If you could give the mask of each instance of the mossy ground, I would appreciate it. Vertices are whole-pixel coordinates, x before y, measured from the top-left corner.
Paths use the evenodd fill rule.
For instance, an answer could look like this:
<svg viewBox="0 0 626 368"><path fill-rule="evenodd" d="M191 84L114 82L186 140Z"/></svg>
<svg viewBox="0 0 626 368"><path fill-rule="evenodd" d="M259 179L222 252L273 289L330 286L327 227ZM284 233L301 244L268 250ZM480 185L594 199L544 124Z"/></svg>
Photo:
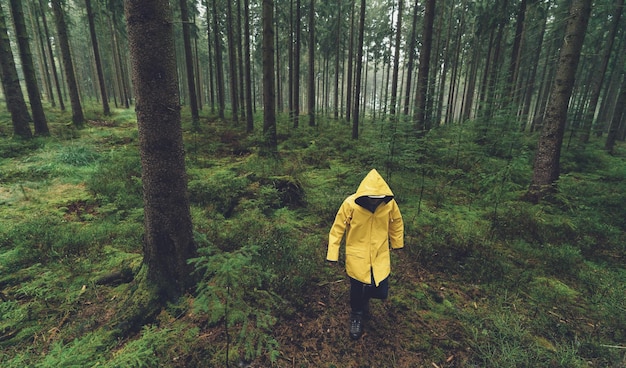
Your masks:
<svg viewBox="0 0 626 368"><path fill-rule="evenodd" d="M50 109L51 137L22 142L3 136L0 140L0 365L4 367L102 366L107 367L517 367L619 367L626 364L626 302L625 235L626 152L622 143L612 157L601 151L601 141L591 143L584 151L564 150L559 194L537 206L521 201L530 179L534 138L510 132L477 145L472 124L438 128L425 137L415 138L402 125L365 121L359 141L350 140L350 125L320 118L318 127L293 129L286 120L279 123L280 158L271 160L257 155L261 133L246 136L243 128L204 114L199 131L184 123L192 216L199 257L193 260L200 280L198 288L181 299L166 305L150 324L127 336L117 337L110 332L129 306L127 298L137 287L136 282L99 282L105 275L129 269L136 273L141 269L142 225L141 173L133 111L116 109L112 117L102 117L90 109L85 129L77 131L67 124L67 113ZM341 267L325 265L327 231L343 198L353 192L367 171L375 167L388 179L402 211L406 229L406 249L392 253L391 295L387 301L373 301L364 336L358 342L348 339L348 283ZM3 117L1 132L10 132L9 121Z"/></svg>

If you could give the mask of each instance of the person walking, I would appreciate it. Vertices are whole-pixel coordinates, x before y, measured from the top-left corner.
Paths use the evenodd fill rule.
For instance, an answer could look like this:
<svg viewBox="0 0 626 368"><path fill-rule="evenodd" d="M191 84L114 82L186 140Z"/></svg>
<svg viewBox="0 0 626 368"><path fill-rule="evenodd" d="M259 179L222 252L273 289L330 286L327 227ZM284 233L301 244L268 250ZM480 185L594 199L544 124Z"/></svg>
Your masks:
<svg viewBox="0 0 626 368"><path fill-rule="evenodd" d="M341 242L345 234L345 268L350 280L350 312L349 334L352 339L358 340L363 335L363 320L368 311L370 298L386 300L389 290L388 279L391 271L390 250L404 248L404 226L400 210L388 185L376 170L372 169L361 182L356 192L345 199L339 209L329 233L329 239L326 260L333 263L338 262Z"/></svg>

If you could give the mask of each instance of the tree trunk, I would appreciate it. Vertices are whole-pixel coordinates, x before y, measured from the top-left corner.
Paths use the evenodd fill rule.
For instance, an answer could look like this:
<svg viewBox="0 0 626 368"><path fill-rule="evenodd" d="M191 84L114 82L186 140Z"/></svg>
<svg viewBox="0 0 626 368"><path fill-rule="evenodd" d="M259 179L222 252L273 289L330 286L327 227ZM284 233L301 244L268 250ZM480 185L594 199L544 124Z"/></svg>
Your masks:
<svg viewBox="0 0 626 368"><path fill-rule="evenodd" d="M390 114L395 116L398 103L397 102L398 89L399 75L400 53L401 43L402 37L402 18L404 9L403 5L405 0L398 0L398 4L397 19L395 33L395 40L393 64L392 86L391 89Z"/></svg>
<svg viewBox="0 0 626 368"><path fill-rule="evenodd" d="M114 41L116 49L119 64L120 68L120 74L121 86L123 95L124 103L125 108L129 109L131 102L132 98L130 89L131 89L129 77L129 73L127 69L127 59L123 53L123 50L120 45L120 37L117 36L117 30L115 30L114 35Z"/></svg>
<svg viewBox="0 0 626 368"><path fill-rule="evenodd" d="M13 126L13 131L16 136L26 139L32 138L32 132L29 125L31 118L28 111L19 81L12 50L11 50L9 37L3 10L0 3L0 69L2 80L2 85L8 111L10 112Z"/></svg>
<svg viewBox="0 0 626 368"><path fill-rule="evenodd" d="M605 149L609 154L613 154L614 150L614 146L617 138L620 126L624 121L624 115L626 103L626 72L622 72L622 80L620 93L617 101L611 122L608 132L605 144Z"/></svg>
<svg viewBox="0 0 626 368"><path fill-rule="evenodd" d="M361 79L363 60L363 50L365 14L366 12L365 5L366 7L366 0L361 0L359 29L358 31L357 52L356 65L355 78L354 103L352 131L352 139L358 139L359 118Z"/></svg>
<svg viewBox="0 0 626 368"><path fill-rule="evenodd" d="M339 82L340 66L340 59L342 58L343 52L342 54L341 42L336 42L335 67L335 78L334 82L335 86L334 93L334 118L337 119L339 118L339 90L340 86ZM339 10L337 16L337 29L336 31L337 39L341 40L342 36L342 18L343 14L342 10L343 8L341 0L338 0L338 6Z"/></svg>
<svg viewBox="0 0 626 368"><path fill-rule="evenodd" d="M513 102L515 100L517 92L515 87L517 83L519 71L523 36L525 24L527 0L521 0L516 20L516 27L513 44L508 76L509 92L509 101Z"/></svg>
<svg viewBox="0 0 626 368"><path fill-rule="evenodd" d="M415 124L415 129L418 131L423 131L427 125L425 120L426 94L428 86L428 81L430 57L432 44L432 39L434 19L435 9L435 0L427 0L426 2L424 18L423 35L422 48L420 55L418 75L416 99Z"/></svg>
<svg viewBox="0 0 626 368"><path fill-rule="evenodd" d="M526 85L525 97L523 102L523 106L521 130L524 131L528 123L532 102L532 98L535 87L538 67L539 65L539 57L541 54L544 43L547 21L547 17L542 17L541 28L540 34L536 43L535 53L536 57L532 62L530 75ZM539 93L537 93L537 98L539 97Z"/></svg>
<svg viewBox="0 0 626 368"><path fill-rule="evenodd" d="M244 31L245 75L245 97L246 115L245 113L246 121L246 131L250 134L254 129L252 102L252 89L251 66L251 58L250 51L251 53L250 42L250 11L249 0L244 0Z"/></svg>
<svg viewBox="0 0 626 368"><path fill-rule="evenodd" d="M294 57L294 73L293 80L294 84L293 91L294 95L293 96L294 109L293 116L293 127L296 128L299 126L300 104L300 64L301 36L301 4L300 0L296 0L296 18L295 27L294 31L296 36L295 44ZM273 7L273 0L272 5Z"/></svg>
<svg viewBox="0 0 626 368"><path fill-rule="evenodd" d="M351 8L350 17L351 21L349 42L348 51L347 81L346 106L346 120L349 122L351 119L352 103L352 98L354 90L352 86L353 82L354 46L353 44L354 40L354 36L355 0L351 0Z"/></svg>
<svg viewBox="0 0 626 368"><path fill-rule="evenodd" d="M403 114L408 117L410 108L410 99L412 84L414 63L416 54L415 50L417 39L417 32L418 10L418 1L416 0L414 6L410 38L409 45L407 52L408 56L407 73Z"/></svg>
<svg viewBox="0 0 626 368"><path fill-rule="evenodd" d="M199 121L198 101L196 91L194 71L194 58L192 50L191 42L190 21L187 0L179 0L181 14L183 41L185 59L186 75L189 98L189 103L192 119L192 124L195 126Z"/></svg>
<svg viewBox="0 0 626 368"><path fill-rule="evenodd" d="M594 77L592 83L592 90L587 109L587 113L583 116L583 121L582 132L580 138L580 143L587 143L589 140L594 121L595 114L601 91L602 86L611 54L614 41L619 27L622 10L624 6L624 0L616 0L614 6L615 10L615 14L613 15L602 58L600 61L600 68L594 71Z"/></svg>
<svg viewBox="0 0 626 368"><path fill-rule="evenodd" d="M158 0L147 2L140 0L126 0L125 9L134 85L142 167L142 177L144 196L144 263L147 268L147 279L156 286L161 297L168 300L176 298L193 286L192 267L186 261L196 255L188 197L181 123L179 94L171 11L168 0Z"/></svg>
<svg viewBox="0 0 626 368"><path fill-rule="evenodd" d="M274 19L275 23L274 25L275 29L274 36L275 34L275 69L276 73L275 77L276 79L275 83L276 89L276 112L283 112L282 82L281 57L280 51L280 47L279 32L280 32L278 6L275 9Z"/></svg>
<svg viewBox="0 0 626 368"><path fill-rule="evenodd" d="M209 99L211 107L211 112L214 113L215 111L215 85L214 81L215 79L213 74L214 72L213 54L212 50L211 27L211 13L210 9L209 0L205 0L205 7L207 30L207 40L208 60L208 64L207 66L209 79L208 81Z"/></svg>
<svg viewBox="0 0 626 368"><path fill-rule="evenodd" d="M94 55L94 61L95 61L98 80L102 102L103 111L104 115L110 115L110 111L103 71L98 44L95 26L94 18L94 14L92 8L91 0L85 0L90 33Z"/></svg>
<svg viewBox="0 0 626 368"><path fill-rule="evenodd" d="M236 49L234 35L232 6L231 1L226 1L227 7L226 24L227 34L229 69L229 80L231 99L232 120L236 123L238 122L238 111L239 107L238 100L237 65Z"/></svg>
<svg viewBox="0 0 626 368"><path fill-rule="evenodd" d="M22 64L23 73L33 117L35 135L45 136L49 135L49 131L45 115L42 104L33 61L25 21L21 0L10 0L10 6L13 17L19 53Z"/></svg>
<svg viewBox="0 0 626 368"><path fill-rule="evenodd" d="M274 23L273 19L274 5L273 0L263 0L262 5L262 27L263 35L262 44L263 48L262 52L263 58L263 90L264 112L263 132L264 136L264 155L273 156L277 154L276 119L275 107L274 64Z"/></svg>
<svg viewBox="0 0 626 368"><path fill-rule="evenodd" d="M235 37L237 49L237 55L238 77L239 84L238 86L239 98L239 103L240 115L244 121L246 121L245 92L244 58L243 45L242 39L243 35L242 19L241 8L241 0L237 0L237 30Z"/></svg>
<svg viewBox="0 0 626 368"><path fill-rule="evenodd" d="M222 49L219 24L218 23L217 0L212 0L213 16L213 30L215 46L216 72L216 76L218 103L218 115L220 119L225 119L225 89L222 54Z"/></svg>
<svg viewBox="0 0 626 368"><path fill-rule="evenodd" d="M447 107L446 106L445 123L450 125L454 120L457 114L457 100L458 92L461 81L459 70L461 66L461 60L460 56L461 52L461 40L465 22L465 12L462 12L460 18L455 39L456 44L454 54L451 56L452 72L449 85ZM465 9L465 1L463 1L462 8ZM452 17L454 12L452 10Z"/></svg>
<svg viewBox="0 0 626 368"><path fill-rule="evenodd" d="M38 4L33 4L34 10L31 6L30 11L31 25L35 33L38 40L38 52L41 63L40 68L44 82L47 98L50 102L52 107L56 107L56 103L53 90L51 76L50 77L48 58L45 47L44 37L38 15L40 13Z"/></svg>
<svg viewBox="0 0 626 368"><path fill-rule="evenodd" d="M309 126L315 126L315 109L316 105L315 100L315 33L315 0L310 0L309 19L309 59L308 82L308 104Z"/></svg>
<svg viewBox="0 0 626 368"><path fill-rule="evenodd" d="M560 53L552 92L548 104L543 128L540 135L535 155L532 180L525 198L535 204L543 197L555 191L556 183L560 173L559 163L569 102L574 85L575 77L591 9L591 0L574 0L571 5L567 23L565 36Z"/></svg>
<svg viewBox="0 0 626 368"><path fill-rule="evenodd" d="M123 72L121 64L121 59L118 54L119 50L117 39L117 31L114 26L113 18L109 18L109 26L111 34L111 58L112 56L115 71L115 75L114 79L117 86L117 91L120 102L120 105L124 105L125 108L128 108L128 103L125 90L123 79Z"/></svg>
<svg viewBox="0 0 626 368"><path fill-rule="evenodd" d="M43 0L39 0L39 8L41 12L44 35L46 40L46 47L51 63L50 63L54 80L60 107L61 111L65 111L65 107L63 95L61 89L61 84L57 69L55 62L54 54L51 41L49 40L51 39L46 16L47 6L44 6Z"/></svg>
<svg viewBox="0 0 626 368"><path fill-rule="evenodd" d="M495 38L493 42L493 52L490 59L486 61L489 63L488 71L485 75L485 90L483 104L480 109L483 119L483 132L479 133L483 138L486 135L485 131L490 123L493 113L497 108L499 104L497 102L498 90L500 86L498 82L501 65L501 57L505 27L508 22L508 18L506 15L508 11L508 0L502 0L497 3L499 7L496 12L498 17L497 28L495 34Z"/></svg>
<svg viewBox="0 0 626 368"><path fill-rule="evenodd" d="M294 64L294 23L293 0L289 0L289 17L288 56L288 83L287 81L288 89L288 108L289 120L290 122L294 121L294 79L294 70L293 72Z"/></svg>
<svg viewBox="0 0 626 368"><path fill-rule="evenodd" d="M84 118L76 78L74 71L74 67L69 44L67 24L66 24L64 11L61 6L60 0L52 0L52 4L59 41L59 45L61 49L62 58L66 81L68 87L72 109L72 122L77 127L83 127L84 123Z"/></svg>

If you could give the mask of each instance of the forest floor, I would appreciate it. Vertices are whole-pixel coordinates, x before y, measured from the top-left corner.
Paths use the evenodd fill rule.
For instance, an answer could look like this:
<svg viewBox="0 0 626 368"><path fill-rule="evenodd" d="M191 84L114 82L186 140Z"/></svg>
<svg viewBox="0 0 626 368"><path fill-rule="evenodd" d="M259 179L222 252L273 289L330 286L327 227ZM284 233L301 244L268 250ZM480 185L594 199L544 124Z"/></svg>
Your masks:
<svg viewBox="0 0 626 368"><path fill-rule="evenodd" d="M280 343L283 359L291 362L293 366L323 367L327 366L348 367L377 367L381 366L412 367L428 366L429 362L438 366L463 366L469 352L469 347L462 344L463 327L453 320L445 320L429 321L427 309L415 313L394 303L394 298L384 301L372 300L370 314L365 323L364 334L357 342L348 337L349 306L347 302L349 294L349 282L343 279L321 285L318 290L309 294L311 307L306 312L300 313L292 320L278 322L276 335ZM440 285L441 281L449 278L442 275L429 275L423 270L421 276L418 270L401 265L404 257L400 256L396 260L398 264L395 268L394 277L398 278L391 293L402 293L396 289L417 290L422 283L426 283L442 297L441 302L447 293L462 294L461 290L449 290ZM429 351L431 345L438 346L446 355L442 361L436 361ZM471 297L463 295L466 299L466 307L473 303Z"/></svg>
<svg viewBox="0 0 626 368"><path fill-rule="evenodd" d="M137 285L133 278L141 268L143 217L137 133L132 110L116 110L113 117L104 119L91 110L87 127L77 132L62 122L70 119L59 112L52 120L52 137L23 142L10 139L8 122L0 127L0 367L349 367L622 367L626 365L626 224L626 150L621 142L614 156L605 155L598 142L583 150L565 150L558 196L536 206L520 200L530 180L533 137L497 130L484 146L476 144L474 127L442 127L426 137L414 138L399 131L397 141L379 141L385 127L367 123L358 142L351 140L349 125L321 120L320 127L295 130L282 121L279 131L281 161L269 161L254 154L261 135L246 136L238 127L209 118L198 132L184 126L193 223L200 255L193 262L201 278L196 290L165 306L153 322L118 339L109 335ZM348 336L349 284L341 262L333 266L324 262L327 234L338 207L372 166L383 172L395 194L405 219L405 249L393 251L389 299L373 300L362 338L354 342Z"/></svg>

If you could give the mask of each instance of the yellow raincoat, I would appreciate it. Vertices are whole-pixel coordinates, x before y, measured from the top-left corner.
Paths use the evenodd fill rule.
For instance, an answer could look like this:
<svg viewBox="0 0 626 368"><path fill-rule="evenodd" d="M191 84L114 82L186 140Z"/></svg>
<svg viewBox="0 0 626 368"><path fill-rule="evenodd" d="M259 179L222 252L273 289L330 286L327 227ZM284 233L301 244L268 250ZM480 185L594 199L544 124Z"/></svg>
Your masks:
<svg viewBox="0 0 626 368"><path fill-rule="evenodd" d="M326 257L328 261L338 261L340 244L345 232L346 238L346 271L349 276L366 284L372 284L372 274L376 286L390 275L390 254L389 239L393 249L404 248L404 227L400 211L389 186L377 171L373 168L363 179L355 193L346 198L339 209L329 234L329 243ZM367 202L370 197L380 198L381 204L374 208L367 209Z"/></svg>

